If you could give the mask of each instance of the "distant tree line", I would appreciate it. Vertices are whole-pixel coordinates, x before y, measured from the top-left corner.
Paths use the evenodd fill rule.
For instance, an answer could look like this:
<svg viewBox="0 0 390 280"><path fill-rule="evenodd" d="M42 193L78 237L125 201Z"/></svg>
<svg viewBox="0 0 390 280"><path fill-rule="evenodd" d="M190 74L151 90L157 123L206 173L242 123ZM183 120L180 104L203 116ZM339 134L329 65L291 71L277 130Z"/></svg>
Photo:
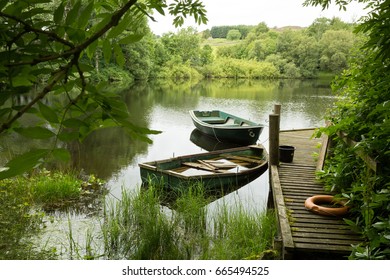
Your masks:
<svg viewBox="0 0 390 280"><path fill-rule="evenodd" d="M224 38L226 39L228 34L230 30L238 30L240 33L242 37L240 38L245 38L248 34L255 26L243 25L236 25L234 26L213 26L210 30L210 36L213 38Z"/></svg>
<svg viewBox="0 0 390 280"><path fill-rule="evenodd" d="M339 73L348 66L348 60L353 54L354 47L358 46L363 39L353 33L354 24L346 23L337 18L317 18L308 28L295 28L271 29L263 21L255 26L226 26L214 27L201 33L191 27L182 29L175 33L170 32L158 37L151 33L146 22L139 29L144 35L139 41L129 44L120 44L124 57L124 67L120 70L116 65L115 55L110 61L99 61L100 69L96 76L100 79L106 79L120 81L161 78L184 79L217 78L249 78L253 79L272 78L315 78L322 72L334 74Z"/></svg>

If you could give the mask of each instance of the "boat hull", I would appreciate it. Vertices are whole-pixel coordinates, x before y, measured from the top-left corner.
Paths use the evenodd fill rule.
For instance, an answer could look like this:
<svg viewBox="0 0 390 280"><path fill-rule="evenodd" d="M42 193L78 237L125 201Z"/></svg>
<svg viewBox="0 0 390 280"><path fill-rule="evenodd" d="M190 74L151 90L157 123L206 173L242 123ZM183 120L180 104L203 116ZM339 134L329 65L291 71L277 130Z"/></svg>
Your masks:
<svg viewBox="0 0 390 280"><path fill-rule="evenodd" d="M199 129L195 128L192 132L190 136L190 141L199 147L207 151L214 151L232 148L238 147L243 146L237 143L227 142L222 142L210 135L204 133L199 130Z"/></svg>
<svg viewBox="0 0 390 280"><path fill-rule="evenodd" d="M247 120L238 117L221 111L195 111L193 110L189 112L192 120L196 128L203 133L214 137L221 142L228 142L237 143L241 145L251 145L256 143L264 127L263 125Z"/></svg>
<svg viewBox="0 0 390 280"><path fill-rule="evenodd" d="M188 187L189 185L200 184L206 189L210 190L221 189L234 186L242 186L247 184L263 174L268 167L267 155L263 146L259 145L253 145L251 146L241 147L185 156L169 159L151 162L139 163L141 177L143 184L155 184L162 185L171 189L179 189ZM222 165L232 163L231 169L222 169L208 170L201 166L198 162L211 162L220 160ZM186 168L194 164L196 168Z"/></svg>

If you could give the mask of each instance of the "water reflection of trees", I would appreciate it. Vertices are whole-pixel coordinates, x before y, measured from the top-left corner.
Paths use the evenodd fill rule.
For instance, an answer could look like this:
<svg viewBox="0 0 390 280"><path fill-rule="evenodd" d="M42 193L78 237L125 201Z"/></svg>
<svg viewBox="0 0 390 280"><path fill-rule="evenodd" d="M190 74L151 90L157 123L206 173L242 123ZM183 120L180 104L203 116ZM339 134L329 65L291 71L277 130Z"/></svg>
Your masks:
<svg viewBox="0 0 390 280"><path fill-rule="evenodd" d="M101 179L109 179L112 175L116 173L123 167L131 164L135 156L139 153L145 152L147 148L147 143L139 140L131 139L123 130L116 128L110 128L94 132L88 136L82 143L74 142L68 145L68 148L72 155L72 166L78 169L82 169L87 173L97 174Z"/></svg>
<svg viewBox="0 0 390 280"><path fill-rule="evenodd" d="M156 129L160 129L154 126L152 116L157 106L163 109L184 112L196 108L202 98L212 98L218 105L219 99L228 100L250 113L252 119L262 119L264 114L270 113L275 103L282 104L282 112L300 112L302 118L308 119L314 123L324 117L325 109L329 107L333 96L329 87L330 80L205 80L197 83L184 82L180 84L164 81L150 83L144 82L136 84L120 93L130 112L132 122L136 125ZM108 179L121 170L124 166L137 165L135 161L138 155L147 154L149 146L146 142L130 138L122 129L110 128L94 132L81 143L65 143L72 155L71 168L83 169L88 173L93 173L102 178ZM9 155L18 154L34 148L50 147L53 143L46 140L30 140L18 135L7 135L2 137L0 148L1 163L5 163ZM27 117L23 122L32 122ZM169 116L169 110L164 116ZM157 135L156 141L160 141Z"/></svg>

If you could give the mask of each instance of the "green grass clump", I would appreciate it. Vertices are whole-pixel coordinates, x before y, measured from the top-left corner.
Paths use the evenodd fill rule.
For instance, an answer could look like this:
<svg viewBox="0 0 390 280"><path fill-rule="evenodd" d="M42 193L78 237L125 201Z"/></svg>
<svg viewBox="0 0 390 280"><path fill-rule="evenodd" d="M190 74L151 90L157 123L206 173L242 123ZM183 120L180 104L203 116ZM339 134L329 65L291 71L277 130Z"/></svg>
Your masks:
<svg viewBox="0 0 390 280"><path fill-rule="evenodd" d="M73 200L79 198L81 193L81 189L82 181L74 175L70 173L54 172L44 171L32 177L26 182L30 189L31 194L33 198L36 203L49 204L57 204L67 200Z"/></svg>
<svg viewBox="0 0 390 280"><path fill-rule="evenodd" d="M85 205L93 204L95 209L101 207L97 205L94 205L102 201L96 199L108 193L103 182L91 174L88 179L82 180L76 173L57 171L50 171L43 169L29 176L20 176L13 179L14 183L24 187L25 193L29 195L32 202L36 207L41 207L44 211L63 210L68 210L71 208L76 211L80 211L87 210Z"/></svg>

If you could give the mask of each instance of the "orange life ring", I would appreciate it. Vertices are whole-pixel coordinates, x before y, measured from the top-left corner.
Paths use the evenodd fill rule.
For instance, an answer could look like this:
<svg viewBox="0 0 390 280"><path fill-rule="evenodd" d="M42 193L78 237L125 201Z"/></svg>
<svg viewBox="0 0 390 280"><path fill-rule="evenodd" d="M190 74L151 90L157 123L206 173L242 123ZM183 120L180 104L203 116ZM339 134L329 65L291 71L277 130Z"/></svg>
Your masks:
<svg viewBox="0 0 390 280"><path fill-rule="evenodd" d="M334 196L328 195L316 195L306 199L305 204L305 208L308 210L321 215L332 216L341 216L345 215L348 211L349 207L345 205L345 201L339 200L334 200ZM324 203L331 204L339 205L342 207L326 207L318 205L319 204L326 204Z"/></svg>

